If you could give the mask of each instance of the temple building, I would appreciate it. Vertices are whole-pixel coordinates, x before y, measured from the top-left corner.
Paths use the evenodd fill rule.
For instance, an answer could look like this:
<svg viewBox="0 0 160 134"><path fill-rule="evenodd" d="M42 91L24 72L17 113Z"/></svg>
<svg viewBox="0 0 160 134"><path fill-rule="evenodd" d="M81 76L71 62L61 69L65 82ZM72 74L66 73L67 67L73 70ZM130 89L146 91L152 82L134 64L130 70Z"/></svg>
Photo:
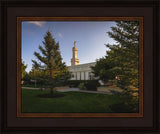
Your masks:
<svg viewBox="0 0 160 134"><path fill-rule="evenodd" d="M83 64L79 64L79 60L77 56L77 50L78 52L76 45L76 41L74 41L74 47L72 49L72 53L71 66L68 67L70 72L71 72L71 80L91 80L96 79L94 76L94 74L92 72L91 66L95 66L96 62L89 63Z"/></svg>

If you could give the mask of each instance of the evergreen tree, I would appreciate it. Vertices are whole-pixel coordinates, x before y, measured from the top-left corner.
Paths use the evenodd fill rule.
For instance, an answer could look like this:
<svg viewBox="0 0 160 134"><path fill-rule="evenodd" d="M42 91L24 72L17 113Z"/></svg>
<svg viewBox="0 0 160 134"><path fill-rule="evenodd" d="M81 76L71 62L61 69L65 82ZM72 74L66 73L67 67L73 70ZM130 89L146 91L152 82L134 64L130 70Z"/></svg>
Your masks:
<svg viewBox="0 0 160 134"><path fill-rule="evenodd" d="M93 71L97 77L97 74L102 79L110 79L115 81L117 85L118 86L122 89L124 89L123 92L119 93L117 92L113 92L117 97L121 97L121 99L119 103L109 106L112 111L115 112L129 113L130 112L138 112L139 110L139 96L133 96L133 92L137 92L132 90L136 87L137 88L139 87L138 80L138 71L139 51L139 25L138 21L117 21L115 27L111 27L112 31L108 32L109 36L115 40L117 44L109 44L105 45L110 49L106 52L106 56L98 60L97 59L96 65L93 69ZM114 79L117 77L117 80Z"/></svg>
<svg viewBox="0 0 160 134"><path fill-rule="evenodd" d="M96 65L91 67L93 72L96 77L98 77L105 82L106 82L111 79L113 78L113 77L110 72L109 69L111 68L109 64L107 62L106 57L102 57L102 58L96 60Z"/></svg>
<svg viewBox="0 0 160 134"><path fill-rule="evenodd" d="M39 45L39 49L41 52L41 54L37 52L34 52L34 54L38 60L39 62L32 60L33 64L33 68L39 70L38 73L46 79L43 80L47 80L47 84L49 85L51 90L51 94L53 94L53 89L56 85L57 82L61 79L68 79L69 77L69 72L67 67L63 61L62 63L62 58L60 52L59 46L59 42L56 42L52 35L50 31L47 31L45 36L44 37L43 46ZM43 73L40 73L41 71Z"/></svg>
<svg viewBox="0 0 160 134"><path fill-rule="evenodd" d="M133 87L138 87L138 70L139 44L139 25L138 21L116 21L117 25L116 27L112 27L112 32L108 32L109 36L114 39L117 43L116 45L112 44L113 45L107 44L106 46L111 50L107 51L107 62L113 67L111 71L114 72L115 70L115 68L118 72L118 74L115 73L115 75L119 75L119 78L118 83L122 88L127 89L128 89L130 85L135 86Z"/></svg>
<svg viewBox="0 0 160 134"><path fill-rule="evenodd" d="M124 89L128 89L131 85L138 88L138 60L139 54L138 56L139 50L139 25L137 21L117 21L116 24L118 24L114 27L111 27L112 31L108 32L109 36L115 40L117 44L109 44L105 45L110 49L106 52L106 56L97 60L95 67L92 67L94 75L101 77L99 78L105 81L109 80L113 80L114 78L118 77L117 81L118 86L119 86Z"/></svg>
<svg viewBox="0 0 160 134"><path fill-rule="evenodd" d="M23 62L21 58L21 79L23 79L26 74L26 71L27 65L25 65L24 60Z"/></svg>

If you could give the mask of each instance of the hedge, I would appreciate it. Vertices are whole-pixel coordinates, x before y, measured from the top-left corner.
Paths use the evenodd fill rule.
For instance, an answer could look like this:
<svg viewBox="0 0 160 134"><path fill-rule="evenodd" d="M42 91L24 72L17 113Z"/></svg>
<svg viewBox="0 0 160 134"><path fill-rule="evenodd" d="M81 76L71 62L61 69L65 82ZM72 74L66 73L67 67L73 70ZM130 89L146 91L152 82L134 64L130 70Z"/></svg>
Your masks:
<svg viewBox="0 0 160 134"><path fill-rule="evenodd" d="M87 89L87 90L96 91L98 86L100 86L99 82L97 81L99 80L70 80L66 83L71 87L79 87L77 86L81 83L85 83L84 84Z"/></svg>

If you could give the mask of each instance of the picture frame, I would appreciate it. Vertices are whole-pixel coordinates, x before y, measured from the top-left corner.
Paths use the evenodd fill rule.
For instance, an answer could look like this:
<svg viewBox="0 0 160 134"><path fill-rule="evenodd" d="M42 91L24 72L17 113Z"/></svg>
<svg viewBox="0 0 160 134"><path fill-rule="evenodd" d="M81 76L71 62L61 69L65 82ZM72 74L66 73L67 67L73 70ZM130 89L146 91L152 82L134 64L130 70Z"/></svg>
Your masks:
<svg viewBox="0 0 160 134"><path fill-rule="evenodd" d="M107 118L114 117L143 117L143 17L17 17L17 117L96 117L109 117ZM20 64L21 58L21 31L22 31L21 27L21 23L25 21L84 21L82 22L87 21L138 21L139 23L139 66L139 112L137 113L22 113L21 110L21 93L22 95L21 90L21 62Z"/></svg>
<svg viewBox="0 0 160 134"><path fill-rule="evenodd" d="M79 1L75 2L71 1L67 2L58 2L54 1L50 2L39 1L29 2L26 1L22 2L11 2L7 1L1 3L2 13L1 37L3 46L2 47L2 64L3 62L2 71L2 109L3 107L2 114L2 132L13 132L17 131L30 132L28 131L37 132L83 132L89 131L92 132L134 132L154 132L158 131L158 87L158 70L156 57L158 57L158 32L156 28L158 25L158 1L144 2L136 2L130 1L131 2L124 1L122 2L101 1L89 1L85 2ZM78 116L76 118L72 115L64 119L65 116L53 117L46 115L39 118L41 116L21 116L19 111L17 115L17 111L16 108L20 105L19 101L18 96L20 90L17 90L19 86L17 82L20 80L17 76L21 74L17 73L17 68L19 65L19 59L17 59L17 55L19 50L16 46L17 42L17 38L19 38L16 33L18 33L17 24L17 17L32 17L62 17L107 17L117 17L122 16L129 17L142 17L143 15L144 35L143 40L144 48L142 52L144 51L143 55L144 63L141 65L145 67L144 68L143 75L144 81L143 85L144 89L143 93L144 97L142 105L144 110L144 116L141 112L141 115L136 117L126 116L128 117L121 116L109 118L105 117L104 115L97 118L83 116L82 117ZM125 11L129 11L128 13ZM54 14L50 12L54 12Z"/></svg>

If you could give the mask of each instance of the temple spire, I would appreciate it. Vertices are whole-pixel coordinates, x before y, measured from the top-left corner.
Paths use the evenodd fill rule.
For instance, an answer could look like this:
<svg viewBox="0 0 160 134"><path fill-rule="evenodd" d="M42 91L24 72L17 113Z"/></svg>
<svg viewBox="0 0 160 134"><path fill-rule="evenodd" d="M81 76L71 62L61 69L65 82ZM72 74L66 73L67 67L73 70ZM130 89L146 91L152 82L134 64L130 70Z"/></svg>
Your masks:
<svg viewBox="0 0 160 134"><path fill-rule="evenodd" d="M77 57L77 51L76 42L78 41L74 41L74 47L72 49L72 53L73 53L71 61L71 66L76 65L80 64L79 63L79 59Z"/></svg>

